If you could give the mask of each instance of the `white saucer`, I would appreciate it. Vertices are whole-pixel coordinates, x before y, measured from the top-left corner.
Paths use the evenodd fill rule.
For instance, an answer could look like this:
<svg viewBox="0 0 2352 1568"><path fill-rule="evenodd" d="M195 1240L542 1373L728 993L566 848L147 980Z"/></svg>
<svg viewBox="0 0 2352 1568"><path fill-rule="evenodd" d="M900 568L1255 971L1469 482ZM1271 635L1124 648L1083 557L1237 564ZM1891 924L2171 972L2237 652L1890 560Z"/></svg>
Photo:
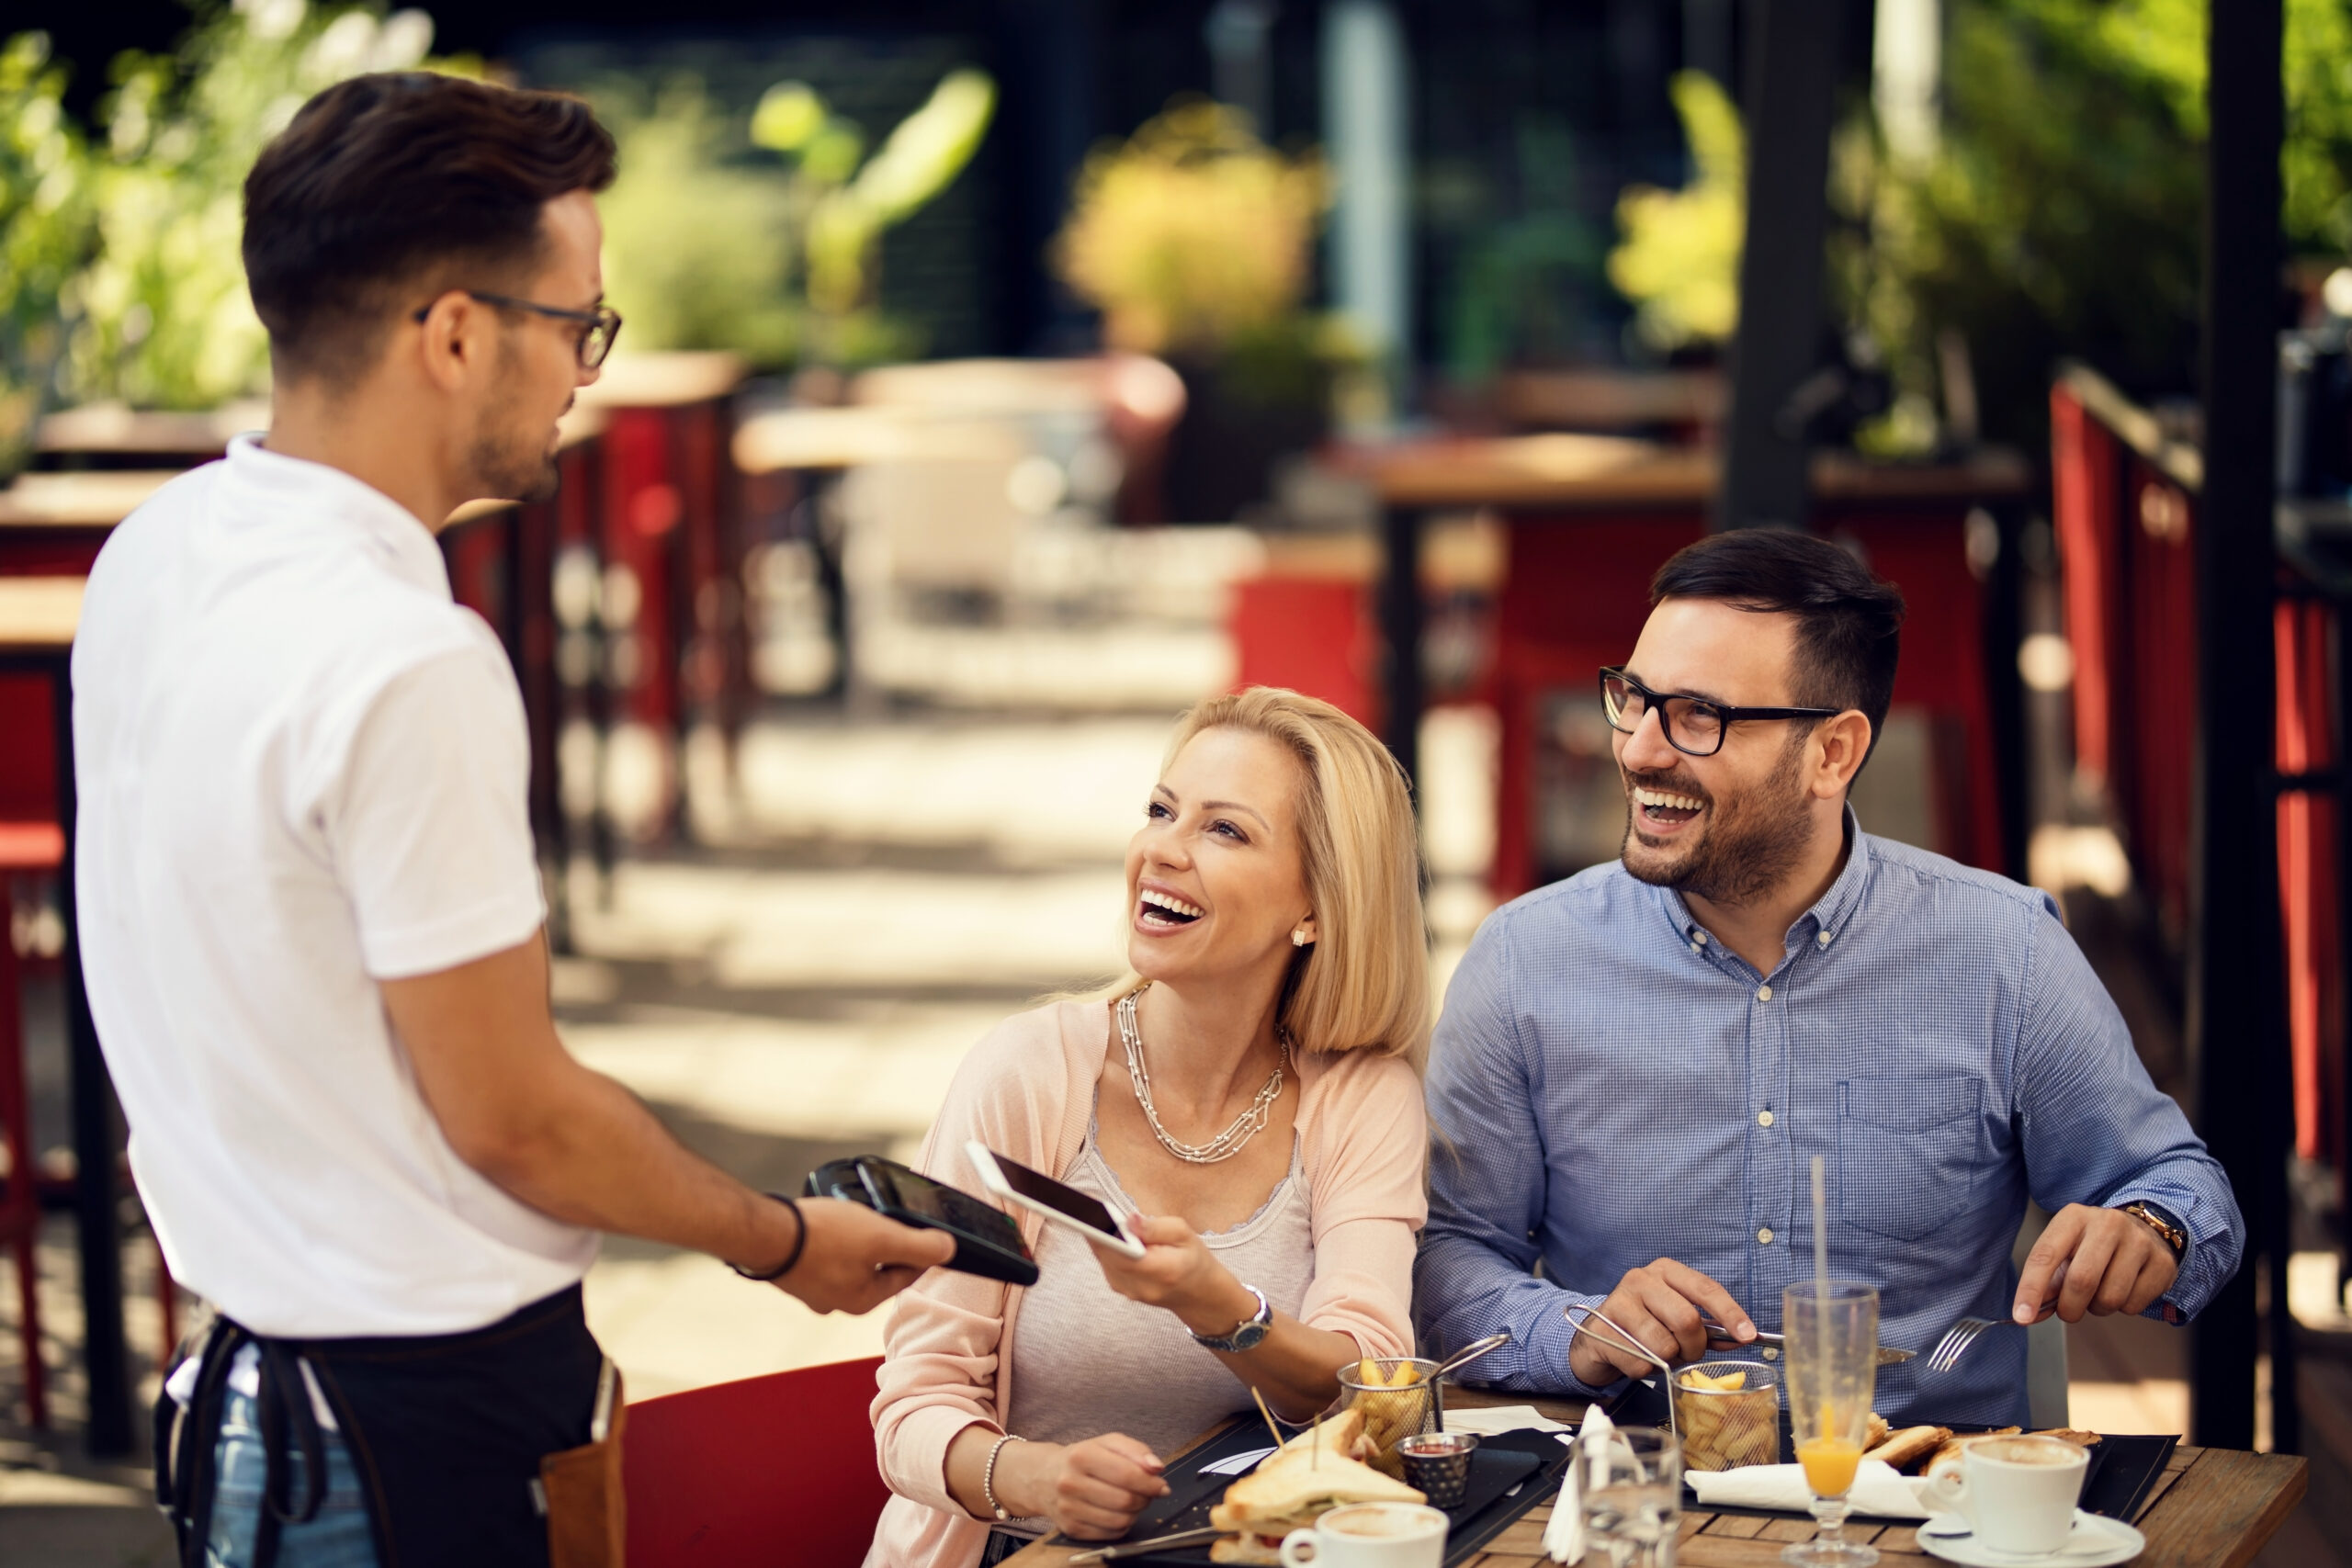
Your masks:
<svg viewBox="0 0 2352 1568"><path fill-rule="evenodd" d="M1916 1534L1922 1549L1934 1555L1973 1568L2098 1568L2127 1562L2145 1549L2145 1537L2129 1523L2077 1510L2068 1540L2058 1551L2043 1553L2021 1553L2000 1551L1979 1542L1971 1533L1967 1519L1955 1513L1936 1514L1917 1526Z"/></svg>

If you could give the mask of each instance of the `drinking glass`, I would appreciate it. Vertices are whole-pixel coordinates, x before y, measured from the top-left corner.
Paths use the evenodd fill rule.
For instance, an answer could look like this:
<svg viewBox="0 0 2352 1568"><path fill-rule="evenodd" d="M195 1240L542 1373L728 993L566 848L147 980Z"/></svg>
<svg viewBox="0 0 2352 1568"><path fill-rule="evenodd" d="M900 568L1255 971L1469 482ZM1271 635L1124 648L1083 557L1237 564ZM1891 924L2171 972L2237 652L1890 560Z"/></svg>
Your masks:
<svg viewBox="0 0 2352 1568"><path fill-rule="evenodd" d="M1820 1526L1815 1540L1786 1547L1781 1560L1799 1568L1867 1568L1880 1558L1875 1547L1843 1540L1847 1500L1862 1452L1874 1388L1880 1297L1875 1287L1831 1280L1825 1288L1815 1280L1792 1285L1784 1291L1782 1321L1789 1406L1794 1447L1812 1495L1811 1510Z"/></svg>
<svg viewBox="0 0 2352 1568"><path fill-rule="evenodd" d="M1605 1562L1611 1568L1674 1568L1682 1487L1681 1443L1670 1431L1621 1427L1611 1434L1604 1454L1595 1455L1579 1443L1569 1466L1576 1503L1581 1513L1586 1539L1586 1563Z"/></svg>

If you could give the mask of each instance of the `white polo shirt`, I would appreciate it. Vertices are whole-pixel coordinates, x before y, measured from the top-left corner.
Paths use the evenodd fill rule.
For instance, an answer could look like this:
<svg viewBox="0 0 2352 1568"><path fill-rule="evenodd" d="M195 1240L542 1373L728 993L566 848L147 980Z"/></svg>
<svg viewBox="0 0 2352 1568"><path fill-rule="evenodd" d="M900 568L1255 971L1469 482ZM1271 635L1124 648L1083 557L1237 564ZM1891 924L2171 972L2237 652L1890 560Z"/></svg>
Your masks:
<svg viewBox="0 0 2352 1568"><path fill-rule="evenodd" d="M96 1031L125 1108L133 1171L175 1277L255 1332L277 1337L419 1336L476 1329L579 1280L595 1253L595 1235L525 1207L463 1163L443 1137L387 1019L377 981L440 972L531 938L545 916L526 803L530 757L521 698L504 653L481 618L455 604L432 533L390 499L339 470L272 453L244 435L225 458L173 480L115 531L93 570L72 662L79 807L76 885L83 961Z"/></svg>

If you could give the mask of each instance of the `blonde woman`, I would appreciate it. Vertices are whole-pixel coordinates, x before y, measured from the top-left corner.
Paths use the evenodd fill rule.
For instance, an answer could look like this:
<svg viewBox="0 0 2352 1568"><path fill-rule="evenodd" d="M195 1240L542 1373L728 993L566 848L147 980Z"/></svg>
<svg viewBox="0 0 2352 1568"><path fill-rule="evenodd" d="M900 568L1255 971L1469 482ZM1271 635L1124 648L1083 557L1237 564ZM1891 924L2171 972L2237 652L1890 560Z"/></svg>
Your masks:
<svg viewBox="0 0 2352 1568"><path fill-rule="evenodd" d="M1260 688L1204 702L1181 721L1126 856L1129 976L1108 992L1018 1014L985 1037L960 1068L920 1160L926 1173L973 1188L962 1150L968 1138L1095 1195L1130 1220L1147 1252L1133 1261L1030 1218L1023 1223L1042 1274L1027 1290L936 1270L907 1293L892 1323L874 1413L882 1470L892 1489L867 1568L967 1568L995 1562L1046 1529L1092 1540L1116 1537L1159 1495L1161 1458L1227 1414L1250 1408L1253 1387L1285 1418L1306 1419L1337 1397L1336 1370L1359 1357L1410 1353L1409 1280L1424 1201L1425 1122L1419 1077L1430 1013L1416 830L1404 779L1384 746L1336 707L1288 691Z"/></svg>

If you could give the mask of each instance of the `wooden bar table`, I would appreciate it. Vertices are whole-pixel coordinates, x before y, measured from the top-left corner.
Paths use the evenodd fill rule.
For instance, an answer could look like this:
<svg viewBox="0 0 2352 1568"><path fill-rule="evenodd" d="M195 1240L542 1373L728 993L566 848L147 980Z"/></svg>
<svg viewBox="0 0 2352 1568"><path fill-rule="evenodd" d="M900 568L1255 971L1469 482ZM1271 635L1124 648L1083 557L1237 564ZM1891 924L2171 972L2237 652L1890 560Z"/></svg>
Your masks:
<svg viewBox="0 0 2352 1568"><path fill-rule="evenodd" d="M2147 1549L2131 1562L2138 1568L2240 1568L2250 1561L2303 1497L2309 1463L2301 1457L2177 1447L2133 1522L2147 1539ZM1813 1539L1816 1526L1806 1515L1777 1517L1685 1508L1678 1539L1677 1561L1686 1568L1779 1568L1783 1546ZM1544 1502L1511 1524L1463 1568L1540 1568L1547 1562L1541 1543L1552 1506ZM1934 1568L1944 1562L1919 1546L1915 1525L1856 1517L1849 1520L1847 1539L1877 1546L1884 1568ZM1446 1402L1454 1409L1531 1404L1546 1416L1573 1425L1582 1419L1583 1404L1451 1386ZM1060 1568L1088 1545L1056 1540L1032 1545L1007 1560L1008 1568Z"/></svg>
<svg viewBox="0 0 2352 1568"><path fill-rule="evenodd" d="M0 670L38 672L49 680L52 693L57 803L65 844L57 889L66 938L62 961L70 1076L72 1136L76 1163L74 1208L78 1233L88 1411L87 1447L95 1457L119 1457L133 1450L130 1381L124 1331L117 1179L117 1106L88 1007L75 914L75 819L70 660L85 584L80 577L0 577Z"/></svg>
<svg viewBox="0 0 2352 1568"><path fill-rule="evenodd" d="M176 468L27 473L0 490L0 578L26 574L85 574L113 527L179 472Z"/></svg>

